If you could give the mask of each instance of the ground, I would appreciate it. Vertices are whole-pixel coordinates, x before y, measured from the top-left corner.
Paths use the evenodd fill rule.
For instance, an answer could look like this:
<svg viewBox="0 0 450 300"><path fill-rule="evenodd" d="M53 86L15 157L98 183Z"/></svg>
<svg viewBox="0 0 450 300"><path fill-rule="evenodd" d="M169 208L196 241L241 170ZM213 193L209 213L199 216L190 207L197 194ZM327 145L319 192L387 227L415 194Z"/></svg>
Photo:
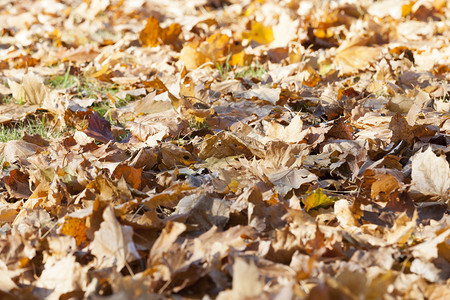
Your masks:
<svg viewBox="0 0 450 300"><path fill-rule="evenodd" d="M450 299L450 220L449 216L450 160L450 4L443 0L285 1L263 0L252 1L40 0L0 0L0 279L1 299L275 299Z"/></svg>

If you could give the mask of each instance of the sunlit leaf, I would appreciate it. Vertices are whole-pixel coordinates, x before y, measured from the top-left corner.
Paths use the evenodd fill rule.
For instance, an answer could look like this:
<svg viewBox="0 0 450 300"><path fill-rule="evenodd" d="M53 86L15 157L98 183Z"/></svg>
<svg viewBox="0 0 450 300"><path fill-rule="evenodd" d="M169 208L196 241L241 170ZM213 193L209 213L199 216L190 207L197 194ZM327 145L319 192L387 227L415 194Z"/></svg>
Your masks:
<svg viewBox="0 0 450 300"><path fill-rule="evenodd" d="M303 202L305 206L305 210L308 211L314 208L320 207L324 207L324 208L328 207L332 205L336 199L335 197L330 197L323 193L323 190L319 188L314 191L306 197L302 198L302 202Z"/></svg>
<svg viewBox="0 0 450 300"><path fill-rule="evenodd" d="M182 30L180 25L176 23L171 24L166 28L161 28L158 19L153 17L148 18L144 29L140 33L139 37L144 46L155 47L159 45L165 44L169 44L173 45L176 43L179 36Z"/></svg>
<svg viewBox="0 0 450 300"><path fill-rule="evenodd" d="M69 235L75 238L78 247L79 246L86 246L88 241L86 233L86 231L88 228L86 224L86 218L82 218L66 217L62 226L60 230L62 234Z"/></svg>
<svg viewBox="0 0 450 300"><path fill-rule="evenodd" d="M256 22L252 22L251 28L250 32L247 32L243 33L243 38L246 38L256 42L260 44L267 44L271 43L274 39L273 31L271 26L266 26L261 23Z"/></svg>

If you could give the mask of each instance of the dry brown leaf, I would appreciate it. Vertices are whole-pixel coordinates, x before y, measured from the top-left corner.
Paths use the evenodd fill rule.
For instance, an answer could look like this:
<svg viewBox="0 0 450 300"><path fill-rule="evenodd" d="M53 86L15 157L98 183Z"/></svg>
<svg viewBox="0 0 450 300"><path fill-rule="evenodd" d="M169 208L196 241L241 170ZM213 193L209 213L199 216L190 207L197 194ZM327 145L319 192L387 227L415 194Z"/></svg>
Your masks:
<svg viewBox="0 0 450 300"><path fill-rule="evenodd" d="M101 268L116 267L119 271L130 262L133 260L140 258L133 240L133 229L129 226L124 226L119 223L114 214L114 210L110 205L103 211L103 221L100 226L99 230L95 232L95 237L90 246L92 254L93 254L98 258L97 267Z"/></svg>
<svg viewBox="0 0 450 300"><path fill-rule="evenodd" d="M28 198L32 193L29 186L29 178L28 174L26 174L16 169L13 169L8 176L3 176L3 181L6 187L8 192L12 198L17 198L19 199Z"/></svg>
<svg viewBox="0 0 450 300"><path fill-rule="evenodd" d="M164 257L164 253L168 251L172 248L174 243L180 234L186 230L186 226L182 223L176 222L168 222L165 228L161 233L161 234L155 242L150 252L149 259L149 265L151 266L159 262Z"/></svg>
<svg viewBox="0 0 450 300"><path fill-rule="evenodd" d="M0 203L0 298L98 299L133 299L191 297L227 299L253 298L270 299L447 299L450 256L448 202L449 153L450 29L450 7L445 0L285 1L199 1L93 0L79 1L37 0L5 1L0 8ZM109 121L94 117L94 111Z"/></svg>
<svg viewBox="0 0 450 300"><path fill-rule="evenodd" d="M254 156L259 157L264 157L264 153L262 144L255 140L251 138L244 136L240 134L236 134L229 132L222 132L216 135L211 136L204 140L202 144L200 149L199 158L204 159L210 157L223 158L229 156L243 155L246 157L250 157Z"/></svg>
<svg viewBox="0 0 450 300"><path fill-rule="evenodd" d="M212 197L211 195L195 195L186 196L179 201L174 212L170 217L170 220L181 222L185 224L194 224L200 227L198 229L207 230L213 225L223 230L229 219L230 211L230 203L221 199Z"/></svg>
<svg viewBox="0 0 450 300"><path fill-rule="evenodd" d="M375 200L378 196L381 200L386 201L389 199L391 193L392 193L397 189L400 187L398 180L393 175L387 174L377 174L372 178L375 180L372 184L371 189L371 198Z"/></svg>

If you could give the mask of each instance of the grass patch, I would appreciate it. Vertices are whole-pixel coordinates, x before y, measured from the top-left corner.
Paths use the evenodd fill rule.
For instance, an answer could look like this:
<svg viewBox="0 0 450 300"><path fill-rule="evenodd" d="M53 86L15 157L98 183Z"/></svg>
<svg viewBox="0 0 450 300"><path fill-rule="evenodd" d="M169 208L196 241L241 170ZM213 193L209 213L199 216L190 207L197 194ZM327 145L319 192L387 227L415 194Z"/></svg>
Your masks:
<svg viewBox="0 0 450 300"><path fill-rule="evenodd" d="M245 67L241 70L235 73L234 78L246 78L250 77L251 78L255 78L259 80L261 80L263 76L267 71L258 61L256 64L251 66Z"/></svg>
<svg viewBox="0 0 450 300"><path fill-rule="evenodd" d="M70 66L65 74L61 76L57 76L50 78L46 83L56 89L66 89L73 88L73 91L77 97L78 96L82 98L95 98L99 97L103 99L107 100L107 94L114 95L119 92L119 88L116 84L97 81L92 80L90 81L84 77L72 75L70 73Z"/></svg>
<svg viewBox="0 0 450 300"><path fill-rule="evenodd" d="M219 72L221 80L225 80L228 79L230 72L234 71L234 76L232 77L236 79L239 78L255 78L261 80L263 76L267 71L258 61L250 66L245 66L238 69L238 70L229 64L229 60L231 56L228 56L224 64L215 63L216 68Z"/></svg>
<svg viewBox="0 0 450 300"><path fill-rule="evenodd" d="M215 64L216 68L219 72L221 79L222 80L226 80L229 72L230 72L234 69L233 68L229 63L229 61L231 57L231 55L228 55L226 61L224 62L226 63L220 64L216 62Z"/></svg>
<svg viewBox="0 0 450 300"><path fill-rule="evenodd" d="M71 74L71 68L69 67L64 75L55 76L49 79L46 83L56 89L72 89L68 91L71 92L76 96L82 98L89 98L102 99L102 101L98 102L93 105L93 110L97 112L101 117L105 117L106 112L114 107L125 106L130 101L134 100L131 96L124 99L117 99L114 106L107 95L113 96L119 92L119 88L117 84L88 79L88 78Z"/></svg>
<svg viewBox="0 0 450 300"><path fill-rule="evenodd" d="M47 83L56 89L66 89L74 86L79 84L79 81L77 77L70 74L71 67L69 67L64 75L60 76L56 76L50 79Z"/></svg>
<svg viewBox="0 0 450 300"><path fill-rule="evenodd" d="M108 100L106 100L103 102L93 104L92 109L93 107L93 111L97 112L101 117L105 117L105 115L111 108L111 107Z"/></svg>
<svg viewBox="0 0 450 300"><path fill-rule="evenodd" d="M0 101L1 99L0 104L8 104L13 103L14 99L13 101L13 98L11 94L9 95L5 95L0 99ZM1 94L0 96L1 98Z"/></svg>
<svg viewBox="0 0 450 300"><path fill-rule="evenodd" d="M53 138L58 138L62 136L63 132L57 130L45 124L45 116L40 120L30 120L28 119L22 122L18 122L11 125L10 126L0 125L0 142L6 142L12 140L17 140L22 139L24 133L31 135L37 134L44 138L48 139Z"/></svg>

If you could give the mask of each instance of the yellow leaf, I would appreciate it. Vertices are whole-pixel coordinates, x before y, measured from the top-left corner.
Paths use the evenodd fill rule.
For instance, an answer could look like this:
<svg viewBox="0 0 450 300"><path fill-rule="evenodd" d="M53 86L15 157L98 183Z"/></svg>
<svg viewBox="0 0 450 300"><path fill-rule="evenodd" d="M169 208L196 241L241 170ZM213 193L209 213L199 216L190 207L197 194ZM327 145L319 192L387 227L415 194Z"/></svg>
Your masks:
<svg viewBox="0 0 450 300"><path fill-rule="evenodd" d="M409 15L410 14L415 3L415 1L412 1L407 4L403 5L402 4L401 11L402 17L405 17Z"/></svg>
<svg viewBox="0 0 450 300"><path fill-rule="evenodd" d="M106 63L102 65L101 69L97 71L92 74L86 74L86 76L97 78L102 76L107 73L108 69L109 69L110 65L109 63Z"/></svg>
<svg viewBox="0 0 450 300"><path fill-rule="evenodd" d="M166 44L174 45L177 41L178 40L178 36L181 34L182 30L180 25L176 23L174 23L172 24L166 28L162 29L162 33L161 35L163 43Z"/></svg>
<svg viewBox="0 0 450 300"><path fill-rule="evenodd" d="M230 43L230 38L228 35L217 33L215 33L202 43L197 42L199 41L194 41L184 45L180 55L180 59L184 64L186 68L190 69L194 69L208 62L224 62L227 55L228 55Z"/></svg>
<svg viewBox="0 0 450 300"><path fill-rule="evenodd" d="M245 16L247 16L247 17L251 15L257 10L258 6L258 2L252 2L248 7L245 12Z"/></svg>
<svg viewBox="0 0 450 300"><path fill-rule="evenodd" d="M228 185L229 190L234 193L238 192L237 191L238 186L239 188L239 183L236 179L232 179L230 183Z"/></svg>
<svg viewBox="0 0 450 300"><path fill-rule="evenodd" d="M242 51L232 55L228 63L232 66L244 66L245 62L245 55L244 51Z"/></svg>
<svg viewBox="0 0 450 300"><path fill-rule="evenodd" d="M205 120L206 119L201 117L195 116L194 117L194 121L195 125L200 125L204 124Z"/></svg>
<svg viewBox="0 0 450 300"><path fill-rule="evenodd" d="M331 38L333 36L333 32L327 29L317 29L314 31L314 35L318 38L325 39Z"/></svg>
<svg viewBox="0 0 450 300"><path fill-rule="evenodd" d="M252 24L251 31L246 33L244 31L243 35L243 39L244 38L250 39L260 44L267 44L271 43L274 39L273 31L271 26L265 26L262 24L257 22L253 22Z"/></svg>
<svg viewBox="0 0 450 300"><path fill-rule="evenodd" d="M305 210L308 211L311 209L318 207L326 207L331 206L334 202L335 201L334 197L329 197L323 193L322 189L319 188L313 192L305 198L301 199L305 205Z"/></svg>
<svg viewBox="0 0 450 300"><path fill-rule="evenodd" d="M216 61L226 56L228 51L227 46L228 45L230 41L230 37L229 36L224 34L216 33L211 36L207 39L207 43L202 45L201 50L201 52L205 54L211 61Z"/></svg>
<svg viewBox="0 0 450 300"><path fill-rule="evenodd" d="M197 49L197 45L196 44L188 43L183 48L180 54L180 59L183 63L186 68L189 69L195 69L204 63L206 60L205 56L196 50Z"/></svg>

